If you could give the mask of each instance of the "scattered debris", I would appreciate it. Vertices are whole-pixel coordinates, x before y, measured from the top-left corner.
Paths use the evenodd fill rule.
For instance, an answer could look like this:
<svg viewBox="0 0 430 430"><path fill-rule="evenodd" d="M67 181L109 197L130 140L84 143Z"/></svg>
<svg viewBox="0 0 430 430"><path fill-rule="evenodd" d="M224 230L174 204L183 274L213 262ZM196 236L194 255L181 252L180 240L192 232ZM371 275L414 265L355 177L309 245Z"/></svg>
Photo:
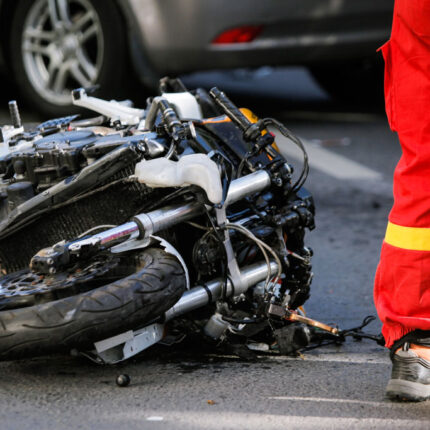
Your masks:
<svg viewBox="0 0 430 430"><path fill-rule="evenodd" d="M116 380L116 384L120 387L125 387L129 385L131 381L131 379L129 375L125 374L120 374L122 375L117 376Z"/></svg>

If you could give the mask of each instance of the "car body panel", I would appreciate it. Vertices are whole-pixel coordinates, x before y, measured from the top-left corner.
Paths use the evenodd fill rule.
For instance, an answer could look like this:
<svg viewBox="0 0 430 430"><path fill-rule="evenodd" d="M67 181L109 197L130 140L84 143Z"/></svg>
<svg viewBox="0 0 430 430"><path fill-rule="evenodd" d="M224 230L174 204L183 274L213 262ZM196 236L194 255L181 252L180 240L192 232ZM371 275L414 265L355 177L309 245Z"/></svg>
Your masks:
<svg viewBox="0 0 430 430"><path fill-rule="evenodd" d="M371 57L379 46L389 38L394 0L105 0L106 7L118 6L129 38L128 48L132 64L143 84L152 86L161 75L184 73L207 69L219 69L243 67L256 67L266 65L318 65L324 63L338 63ZM0 0L0 72L8 69L10 55L10 28L14 11L19 1ZM212 44L213 40L226 30L246 25L263 25L261 33L251 42L234 44Z"/></svg>
<svg viewBox="0 0 430 430"><path fill-rule="evenodd" d="M389 36L393 5L393 0L269 0L215 0L128 0L128 5L137 23L133 36L144 46L154 68L161 73L179 73L200 69L285 64L308 64L341 59L365 57L371 55ZM211 43L215 37L225 30L246 25L263 25L263 32L253 41L248 43L215 45Z"/></svg>

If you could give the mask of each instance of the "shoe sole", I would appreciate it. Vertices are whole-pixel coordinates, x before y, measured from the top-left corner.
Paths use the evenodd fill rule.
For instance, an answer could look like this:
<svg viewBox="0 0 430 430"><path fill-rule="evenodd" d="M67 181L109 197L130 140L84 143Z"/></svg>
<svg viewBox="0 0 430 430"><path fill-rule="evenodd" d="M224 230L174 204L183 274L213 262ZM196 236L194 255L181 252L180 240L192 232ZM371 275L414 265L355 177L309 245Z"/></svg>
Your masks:
<svg viewBox="0 0 430 430"><path fill-rule="evenodd" d="M430 385L420 383L406 380L398 379L390 379L386 389L386 394L390 399L400 401L410 401L415 402L424 401L430 398Z"/></svg>

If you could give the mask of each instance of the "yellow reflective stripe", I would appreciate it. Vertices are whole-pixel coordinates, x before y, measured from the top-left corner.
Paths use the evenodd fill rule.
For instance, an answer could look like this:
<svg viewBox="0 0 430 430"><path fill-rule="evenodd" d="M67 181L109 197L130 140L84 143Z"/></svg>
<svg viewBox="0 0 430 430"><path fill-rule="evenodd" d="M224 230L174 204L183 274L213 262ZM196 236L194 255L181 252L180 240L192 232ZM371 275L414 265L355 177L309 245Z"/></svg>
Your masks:
<svg viewBox="0 0 430 430"><path fill-rule="evenodd" d="M386 231L385 242L393 246L404 249L423 251L430 251L430 228L421 228L400 226L389 222Z"/></svg>

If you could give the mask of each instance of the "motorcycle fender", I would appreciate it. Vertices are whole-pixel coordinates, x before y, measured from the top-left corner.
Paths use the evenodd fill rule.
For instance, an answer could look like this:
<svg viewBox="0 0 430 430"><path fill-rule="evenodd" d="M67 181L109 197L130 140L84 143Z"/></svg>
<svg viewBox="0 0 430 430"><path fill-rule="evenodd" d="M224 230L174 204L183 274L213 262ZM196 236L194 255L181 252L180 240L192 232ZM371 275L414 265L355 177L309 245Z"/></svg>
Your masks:
<svg viewBox="0 0 430 430"><path fill-rule="evenodd" d="M190 290L190 282L188 269L185 262L183 258L177 249L170 243L166 240L160 237L152 235L148 239L140 240L136 239L127 241L121 244L115 246L111 248L111 252L115 253L119 253L142 248L146 248L155 243L163 248L167 253L172 255L176 257L180 263L184 270L186 281L186 288Z"/></svg>

